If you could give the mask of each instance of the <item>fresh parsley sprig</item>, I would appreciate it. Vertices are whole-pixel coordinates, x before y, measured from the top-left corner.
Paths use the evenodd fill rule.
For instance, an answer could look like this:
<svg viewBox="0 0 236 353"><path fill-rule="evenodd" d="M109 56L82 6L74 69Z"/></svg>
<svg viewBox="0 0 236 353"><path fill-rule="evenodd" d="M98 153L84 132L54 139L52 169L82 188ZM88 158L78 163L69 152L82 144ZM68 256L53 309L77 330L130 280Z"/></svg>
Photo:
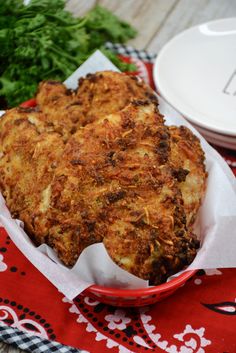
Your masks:
<svg viewBox="0 0 236 353"><path fill-rule="evenodd" d="M104 49L104 42L110 41L123 43L136 35L136 31L127 23L119 19L109 11L98 5L83 17L76 18L69 12L65 10L65 0L31 0L28 6L24 5L23 0L6 0L0 2L0 96L4 97L9 107L15 106L35 95L38 83L42 80L51 79L63 81L97 49L101 49L122 71L134 71L134 66L123 62L112 52Z"/></svg>

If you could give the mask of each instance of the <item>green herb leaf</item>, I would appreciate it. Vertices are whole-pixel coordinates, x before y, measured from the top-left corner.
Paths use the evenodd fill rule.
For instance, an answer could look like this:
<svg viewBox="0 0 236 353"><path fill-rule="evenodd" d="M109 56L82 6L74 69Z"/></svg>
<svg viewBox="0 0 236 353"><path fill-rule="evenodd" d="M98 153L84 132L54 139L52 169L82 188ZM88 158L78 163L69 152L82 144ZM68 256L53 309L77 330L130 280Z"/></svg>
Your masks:
<svg viewBox="0 0 236 353"><path fill-rule="evenodd" d="M135 36L137 32L129 24L119 19L109 11L101 6L97 6L81 18L76 18L64 8L65 0L31 0L27 6L23 4L23 0L6 0L0 2L0 94L7 102L10 108L34 96L39 82L46 79L55 79L63 81L97 49L101 49L118 68L123 71L131 71L135 69L134 65L122 62L115 54L103 48L106 41L120 42L122 43Z"/></svg>

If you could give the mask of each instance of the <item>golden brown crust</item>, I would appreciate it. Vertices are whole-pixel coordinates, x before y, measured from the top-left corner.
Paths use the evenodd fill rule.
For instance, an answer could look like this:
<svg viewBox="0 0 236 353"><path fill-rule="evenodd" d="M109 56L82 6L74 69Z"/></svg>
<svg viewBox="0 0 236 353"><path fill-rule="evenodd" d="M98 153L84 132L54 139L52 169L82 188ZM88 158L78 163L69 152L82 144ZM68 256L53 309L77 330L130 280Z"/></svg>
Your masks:
<svg viewBox="0 0 236 353"><path fill-rule="evenodd" d="M156 99L153 95L153 91L143 83L120 73L100 72L81 79L78 91L70 92L61 84L53 82L42 82L37 97L38 104L36 108L18 108L10 110L0 121L0 188L3 193L11 213L25 222L25 229L37 244L46 243L52 246L66 265L71 266L75 263L82 250L89 245L98 242L103 242L110 256L119 266L144 279L149 279L152 284L162 283L170 275L176 272L192 261L199 245L191 229L205 189L206 175L204 164L204 154L197 138L185 127L168 127L164 125L163 116L158 112Z"/></svg>
<svg viewBox="0 0 236 353"><path fill-rule="evenodd" d="M157 114L155 105L149 103L133 102L122 111L96 120L93 124L89 124L75 134L67 144L51 185L51 199L50 210L48 214L50 226L48 241L57 251L63 262L69 265L73 265L81 251L87 246L94 243L103 241L111 258L120 266L141 278L149 279L156 284L161 283L166 277L175 272L195 256L197 243L186 230L186 222L181 193L178 188L178 184L168 164L169 148L169 139L168 128L163 125L162 117Z"/></svg>
<svg viewBox="0 0 236 353"><path fill-rule="evenodd" d="M64 148L63 142L61 138L57 133L51 132L47 132L44 125L44 118L42 114L32 109L15 108L7 112L0 120L0 188L8 206L13 216L20 219L25 222L25 228L33 238L41 244L48 232L44 217L46 211L45 206L46 200L50 196L44 191L50 183L58 160Z"/></svg>
<svg viewBox="0 0 236 353"><path fill-rule="evenodd" d="M207 175L204 162L205 156L200 144L199 139L185 126L176 127L176 126L169 127L171 139L171 152L170 159L174 167L175 175L180 182L179 186L182 193L187 220L187 227L191 226L194 222L203 197L205 192Z"/></svg>
<svg viewBox="0 0 236 353"><path fill-rule="evenodd" d="M80 79L77 91L73 91L67 90L65 86L61 83L53 81L45 81L40 84L38 93L36 97L37 102L41 110L46 114L48 122L53 123L54 130L62 134L66 140L70 135L76 132L80 126L84 126L89 123L104 115L111 114L121 110L127 106L132 99L139 100L147 100L154 101L157 105L157 99L150 87L140 80L133 76L129 76L125 74L109 71L104 71L93 74L89 74L84 78Z"/></svg>

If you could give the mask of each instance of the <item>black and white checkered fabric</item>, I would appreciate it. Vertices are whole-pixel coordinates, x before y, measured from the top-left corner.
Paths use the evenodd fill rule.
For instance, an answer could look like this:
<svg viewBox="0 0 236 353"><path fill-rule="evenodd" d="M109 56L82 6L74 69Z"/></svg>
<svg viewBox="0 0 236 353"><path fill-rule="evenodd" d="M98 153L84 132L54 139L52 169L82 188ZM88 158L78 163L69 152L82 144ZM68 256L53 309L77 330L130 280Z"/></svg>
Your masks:
<svg viewBox="0 0 236 353"><path fill-rule="evenodd" d="M109 42L108 41L105 45L106 48L111 50L117 53L118 54L135 58L145 61L150 62L154 62L157 55L158 54L151 54L144 50L138 50L132 47L133 46L128 46L120 44L116 44Z"/></svg>
<svg viewBox="0 0 236 353"><path fill-rule="evenodd" d="M0 340L17 348L33 353L89 353L86 351L77 349L67 346L61 344L57 342L51 341L34 336L31 335L14 328L7 326L0 325Z"/></svg>

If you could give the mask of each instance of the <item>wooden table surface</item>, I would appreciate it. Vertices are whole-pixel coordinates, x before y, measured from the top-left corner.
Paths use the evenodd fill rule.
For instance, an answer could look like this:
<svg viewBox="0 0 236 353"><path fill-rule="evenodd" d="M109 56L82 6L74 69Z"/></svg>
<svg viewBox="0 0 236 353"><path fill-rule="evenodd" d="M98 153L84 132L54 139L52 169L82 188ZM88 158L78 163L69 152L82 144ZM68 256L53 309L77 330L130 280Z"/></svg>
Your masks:
<svg viewBox="0 0 236 353"><path fill-rule="evenodd" d="M138 31L137 37L128 43L138 49L145 49L152 53L157 53L164 44L174 36L185 29L204 22L227 17L236 17L236 0L97 0L67 0L67 9L76 15L81 16L83 15L96 4L102 5L110 10L121 18L132 24ZM19 353L24 351L12 347L0 342L0 353Z"/></svg>

